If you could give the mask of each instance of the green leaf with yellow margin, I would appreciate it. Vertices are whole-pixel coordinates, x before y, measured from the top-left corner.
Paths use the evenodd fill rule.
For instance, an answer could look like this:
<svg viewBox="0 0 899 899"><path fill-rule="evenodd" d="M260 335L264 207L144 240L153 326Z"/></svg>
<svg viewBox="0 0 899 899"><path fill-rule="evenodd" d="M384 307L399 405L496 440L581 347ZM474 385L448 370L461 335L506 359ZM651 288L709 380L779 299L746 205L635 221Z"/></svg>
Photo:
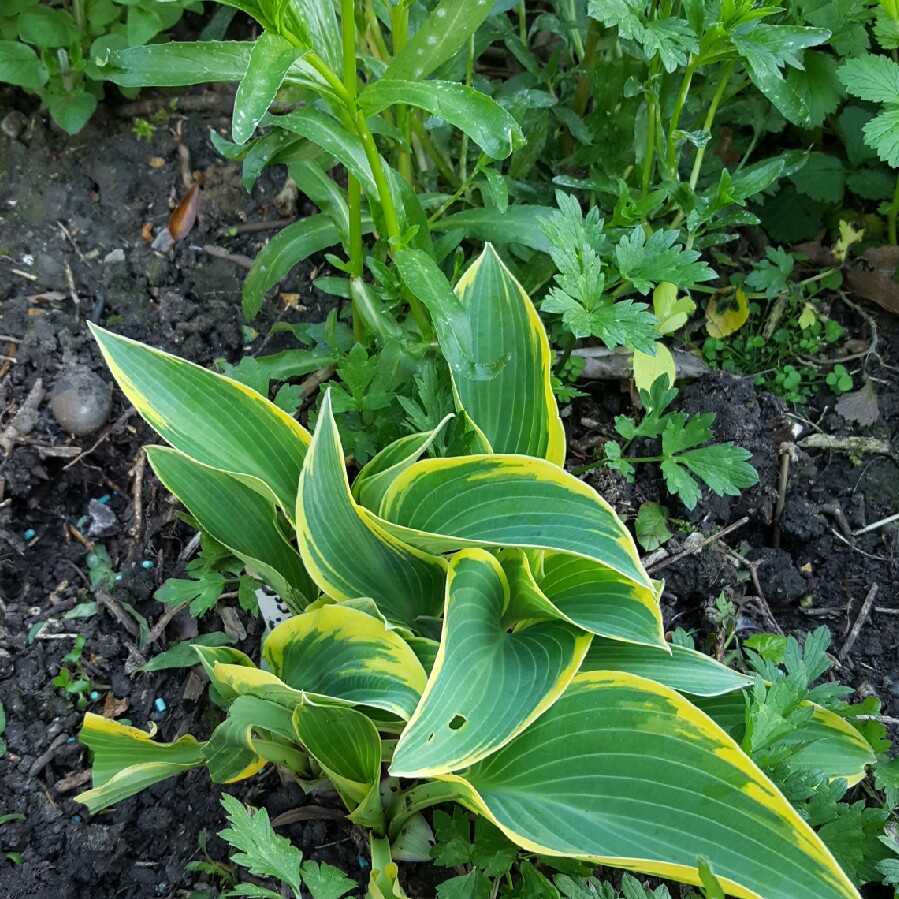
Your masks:
<svg viewBox="0 0 899 899"><path fill-rule="evenodd" d="M379 512L381 524L398 538L426 552L439 553L476 546L556 550L589 559L613 570L639 586L652 590L654 586L641 564L633 539L614 511L592 488L549 461L525 456L495 454L453 458L420 460L396 478L386 493Z"/></svg>
<svg viewBox="0 0 899 899"><path fill-rule="evenodd" d="M658 647L667 654L669 647L664 638L664 631L658 599L660 587L637 584L617 571L593 560L563 553L545 553L542 562L542 571L536 581L538 589L560 613L583 629L610 639Z"/></svg>
<svg viewBox="0 0 899 899"><path fill-rule="evenodd" d="M658 682L679 692L697 696L717 696L741 690L751 685L751 679L731 669L702 653L677 645L669 645L668 652L654 647L638 646L614 640L598 638L592 643L580 671L616 671L630 673Z"/></svg>
<svg viewBox="0 0 899 899"><path fill-rule="evenodd" d="M374 516L353 500L347 478L342 450L328 392L323 401L315 431L300 478L296 512L298 546L307 570L323 592L338 600L370 596L389 620L411 625L421 616L437 616L442 606L446 564L443 560L411 547L385 531Z"/></svg>
<svg viewBox="0 0 899 899"><path fill-rule="evenodd" d="M812 718L786 736L784 742L806 745L788 760L792 770L821 774L829 780L843 778L850 787L860 782L866 774L866 766L874 763L875 756L871 747L861 734L847 721L830 710L805 700L801 705L814 707ZM746 696L741 692L710 698L696 698L695 703L737 741L742 741L745 733L746 713Z"/></svg>
<svg viewBox="0 0 899 899"><path fill-rule="evenodd" d="M551 705L575 676L592 637L560 619L529 622L508 632L502 620L510 601L510 585L498 561L484 550L464 550L453 556L447 581L443 634L438 655L420 703L400 738L393 757L390 774L401 777L422 777L454 771L480 760L507 743Z"/></svg>
<svg viewBox="0 0 899 899"><path fill-rule="evenodd" d="M318 590L304 568L300 555L286 539L279 519L283 519L274 503L262 490L253 490L245 481L191 459L176 450L159 446L147 446L145 452L153 469L166 488L182 502L203 530L230 550L266 581L296 613L317 597Z"/></svg>
<svg viewBox="0 0 899 899"><path fill-rule="evenodd" d="M424 454L445 426L452 416L448 414L433 430L404 436L395 441L379 452L361 469L352 486L352 496L359 504L372 511L377 511L384 493L395 478Z"/></svg>
<svg viewBox="0 0 899 899"><path fill-rule="evenodd" d="M107 331L88 323L110 369L120 387L147 423L176 449L198 462L237 476L248 476L247 483L255 489L262 483L292 521L295 512L297 484L310 439L308 432L291 417L251 389L227 377L208 371L192 363Z"/></svg>
<svg viewBox="0 0 899 899"><path fill-rule="evenodd" d="M93 788L75 798L95 813L169 777L203 764L204 758L201 744L188 734L169 744L154 741L151 734L92 713L87 712L78 739L93 752Z"/></svg>
<svg viewBox="0 0 899 899"><path fill-rule="evenodd" d="M418 704L427 682L427 675L412 649L399 635L380 620L355 609L333 603L288 619L273 630L264 644L263 656L277 677L294 689L381 709L408 721Z"/></svg>
<svg viewBox="0 0 899 899"><path fill-rule="evenodd" d="M705 857L728 893L744 899L859 899L858 893L821 841L772 784L724 731L678 693L654 682L626 673L596 672L577 675L561 698L527 729L496 753L457 775L442 775L438 779L454 784L464 804L485 815L521 847L540 855L569 856L698 885L697 859Z"/></svg>
<svg viewBox="0 0 899 899"><path fill-rule="evenodd" d="M655 591L637 585L610 569L589 560L563 554L543 553L537 567L540 581L553 595L551 600L535 579L527 553L520 550L504 550L497 554L512 588L511 617L512 621L552 618L566 620L585 631L613 639L659 647L664 654L669 649L664 639L662 620Z"/></svg>
<svg viewBox="0 0 899 899"><path fill-rule="evenodd" d="M294 726L298 737L307 750L323 769L338 791L351 813L349 817L355 823L382 831L384 827L383 809L379 790L382 752L380 737L373 723L363 714L353 709L318 704L307 698L294 712Z"/></svg>
<svg viewBox="0 0 899 899"><path fill-rule="evenodd" d="M292 720L293 708L259 696L240 695L231 703L226 720L216 727L203 749L210 777L216 783L230 783L249 778L260 771L268 761L303 771L302 755L296 751Z"/></svg>
<svg viewBox="0 0 899 899"><path fill-rule="evenodd" d="M566 456L565 435L551 385L552 356L544 327L529 297L502 261L492 246L488 243L482 253L460 278L455 289L471 323L472 354L476 363L489 365L506 356L509 360L491 380L474 380L451 368L456 398L497 453L522 453L562 465Z"/></svg>

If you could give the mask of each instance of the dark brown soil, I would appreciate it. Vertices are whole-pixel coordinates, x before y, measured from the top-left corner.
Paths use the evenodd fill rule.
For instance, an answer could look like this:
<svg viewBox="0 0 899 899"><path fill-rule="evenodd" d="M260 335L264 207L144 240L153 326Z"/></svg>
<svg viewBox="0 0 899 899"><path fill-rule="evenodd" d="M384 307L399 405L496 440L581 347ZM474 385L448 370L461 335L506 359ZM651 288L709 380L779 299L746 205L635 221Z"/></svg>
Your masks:
<svg viewBox="0 0 899 899"><path fill-rule="evenodd" d="M48 395L62 375L81 365L111 382L85 329L88 316L126 334L205 364L258 350L239 311L242 268L196 249L212 243L252 258L268 235L222 238L221 226L282 217L274 201L284 172L268 174L247 197L236 165L223 162L209 142L208 128L228 130L227 97L209 95L198 112L168 115L148 141L136 138L130 120L106 111L76 138L61 137L40 115L25 114L18 137L0 136L0 357L1 434L41 380L45 393L30 428L15 436L0 469L0 698L6 710L8 751L0 759L0 813L22 812L27 819L0 826L0 899L174 897L219 887L207 873L186 871L186 862L203 858L197 842L204 831L210 856L223 859L221 793L202 771L168 782L93 818L71 798L86 786L87 757L75 739L83 713L51 683L77 634L85 635L84 665L99 695L88 707L101 712L108 702L139 727L155 721L163 739L208 732L212 721L206 701L188 672L136 673L141 662L189 632L190 622L177 616L152 646L140 647L123 604L131 604L153 627L165 610L152 595L165 578L184 572L179 557L191 535L151 472L140 465L140 447L156 439L116 391L107 425L79 439L66 434L52 413ZM885 714L899 715L898 527L890 524L854 538L850 533L898 511L897 434L899 430L899 329L895 320L878 317L881 360L867 364L879 397L881 421L862 431L839 418L828 395L804 413L815 422L804 431L872 436L891 441L893 456L800 450L791 467L783 517L774 523L781 445L793 422L780 400L756 393L750 380L717 374L687 387L682 398L687 411L717 412L716 435L750 448L762 482L738 500L708 498L691 514L669 499L652 469L631 486L609 472L590 477L623 515L632 516L644 500L667 502L673 515L709 536L747 516L747 523L664 568L666 623L714 633L707 609L722 590L738 605L741 634L771 627L765 607L787 633L800 633L823 622L832 629L838 652L872 583L880 592L853 648L839 664L838 677L883 699ZM332 863L366 881L365 844L350 826L324 813L281 828L308 856ZM182 169L204 175L199 226L171 255L153 254L141 231L149 223L159 230L185 189ZM627 398L604 386L574 405L569 422L575 464L588 460L590 444L611 431L612 416L627 411ZM335 797L307 797L272 772L233 790L276 816L301 806L337 808ZM286 309L276 297L253 326L266 335L273 318L319 320L327 307L311 286L311 269L301 266L280 287L303 304ZM92 595L88 588L87 541L103 545L121 579L92 618L65 619L64 613ZM106 495L115 521L92 538L89 503ZM258 647L259 625L243 616L248 653ZM737 549L755 564L755 576L723 546ZM679 535L667 545L670 560L689 539ZM0 93L0 119L18 101ZM5 861L3 851L23 854L20 867ZM224 624L213 616L199 628L220 631ZM864 321L852 325L864 337Z"/></svg>

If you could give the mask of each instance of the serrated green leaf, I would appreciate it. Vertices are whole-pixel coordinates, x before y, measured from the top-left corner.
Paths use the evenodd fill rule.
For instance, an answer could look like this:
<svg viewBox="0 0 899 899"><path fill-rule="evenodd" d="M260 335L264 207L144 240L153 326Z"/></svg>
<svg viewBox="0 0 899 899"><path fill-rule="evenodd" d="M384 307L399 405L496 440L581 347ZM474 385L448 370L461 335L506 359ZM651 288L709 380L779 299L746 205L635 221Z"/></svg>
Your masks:
<svg viewBox="0 0 899 899"><path fill-rule="evenodd" d="M313 899L337 899L358 888L357 882L348 876L341 870L327 863L319 863L309 860L303 862L301 869L303 883L309 891Z"/></svg>
<svg viewBox="0 0 899 899"><path fill-rule="evenodd" d="M867 143L876 150L881 160L894 167L899 167L899 106L893 106L878 114L865 125L863 131Z"/></svg>
<svg viewBox="0 0 899 899"><path fill-rule="evenodd" d="M622 237L615 248L615 256L621 276L624 280L631 282L637 291L645 295L660 282L671 282L684 289L717 276L705 262L700 261L700 252L693 250L688 250L677 244L678 232L661 230L653 232L648 238L643 227L638 226Z"/></svg>
<svg viewBox="0 0 899 899"><path fill-rule="evenodd" d="M231 825L217 834L238 850L231 857L232 861L246 868L254 875L272 877L289 885L297 897L300 893L300 865L303 858L302 853L285 838L277 834L271 825L267 811L263 808L250 812L235 797L224 793L221 798Z"/></svg>
<svg viewBox="0 0 899 899"><path fill-rule="evenodd" d="M839 69L838 76L851 95L870 102L890 103L899 104L899 65L887 56L868 55L846 61Z"/></svg>

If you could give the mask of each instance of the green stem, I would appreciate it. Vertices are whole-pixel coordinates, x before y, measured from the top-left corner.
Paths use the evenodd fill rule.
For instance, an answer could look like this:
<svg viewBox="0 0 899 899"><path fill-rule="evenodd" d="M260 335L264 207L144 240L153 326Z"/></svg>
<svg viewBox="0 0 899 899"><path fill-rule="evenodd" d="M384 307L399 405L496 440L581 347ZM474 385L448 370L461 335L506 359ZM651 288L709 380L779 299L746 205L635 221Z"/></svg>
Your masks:
<svg viewBox="0 0 899 899"><path fill-rule="evenodd" d="M527 9L525 0L521 0L518 6L518 15L519 37L521 42L524 47L527 47Z"/></svg>
<svg viewBox="0 0 899 899"><path fill-rule="evenodd" d="M579 31L577 25L576 4L576 0L570 0L567 11L569 18L568 24L570 29L572 42L573 42L575 53L577 59L583 61L585 54L585 48Z"/></svg>
<svg viewBox="0 0 899 899"><path fill-rule="evenodd" d="M644 197L649 196L653 167L655 159L655 141L658 113L658 100L655 94L653 84L657 70L657 62L654 58L651 64L647 81L649 88L647 92L647 132L645 141L642 180L642 193Z"/></svg>
<svg viewBox="0 0 899 899"><path fill-rule="evenodd" d="M367 26L372 35L375 46L381 56L382 61L386 63L390 61L390 53L387 47L379 21L373 5L372 0L365 0L365 5L364 10Z"/></svg>
<svg viewBox="0 0 899 899"><path fill-rule="evenodd" d="M732 61L727 65L714 95L703 125L703 130L707 132L711 131L716 114L725 93L736 62ZM699 179L707 145L698 149L691 173L689 184L691 189L695 189Z"/></svg>
<svg viewBox="0 0 899 899"><path fill-rule="evenodd" d="M441 216L467 189L482 169L482 163L483 159L479 158L474 170L458 188L454 194L442 204L440 208L428 218L428 224L431 225L438 220Z"/></svg>
<svg viewBox="0 0 899 899"><path fill-rule="evenodd" d="M411 114L409 108L404 105L399 105L396 110L397 124L405 143L397 147L397 167L401 175L411 184L413 184L411 150L411 127L410 120ZM408 7L403 1L391 8L391 25L392 47L394 57L398 56L407 44L408 36Z"/></svg>
<svg viewBox="0 0 899 899"><path fill-rule="evenodd" d="M887 212L888 234L891 244L896 245L897 241L897 215L899 215L899 178L898 176L896 186L891 204Z"/></svg>
<svg viewBox="0 0 899 899"><path fill-rule="evenodd" d="M608 460L604 459L575 468L569 472L573 475L578 476L592 470L605 466ZM665 460L666 456L659 456L655 457L628 457L623 460L631 464L638 463L659 463Z"/></svg>
<svg viewBox="0 0 899 899"><path fill-rule="evenodd" d="M468 158L468 137L467 133L463 132L461 141L460 156L460 181L464 184L467 180ZM470 87L473 76L474 54L474 36L469 37L468 47L465 84Z"/></svg>
<svg viewBox="0 0 899 899"><path fill-rule="evenodd" d="M458 790L453 784L445 782L436 781L422 783L414 787L397 797L385 811L389 822L388 835L390 840L394 840L408 819L418 812L430 806L446 802L458 801L459 797Z"/></svg>
<svg viewBox="0 0 899 899"><path fill-rule="evenodd" d="M412 117L411 121L412 127L424 150L440 172L447 180L452 187L459 187L459 179L451 164L446 158L438 147L434 145L422 123L417 117Z"/></svg>
<svg viewBox="0 0 899 899"><path fill-rule="evenodd" d="M669 170L675 181L679 180L677 161L677 141L676 134L681 113L686 100L697 65L695 57L691 56L683 77L681 85L672 114L668 135L667 161Z"/></svg>
<svg viewBox="0 0 899 899"><path fill-rule="evenodd" d="M396 211L385 173L382 159L377 149L374 138L368 126L365 116L361 110L356 110L355 125L372 172L384 218L388 239L395 239L400 237L400 231Z"/></svg>
<svg viewBox="0 0 899 899"><path fill-rule="evenodd" d="M572 107L573 111L580 117L584 115L589 97L589 73L594 60L599 36L599 24L597 20L591 18L588 25L587 38L576 86Z"/></svg>
<svg viewBox="0 0 899 899"><path fill-rule="evenodd" d="M354 0L341 0L341 24L343 63L343 79L342 84L347 96L348 106L352 109L356 104L358 80L356 65L356 45ZM348 173L347 184L348 217L349 233L349 266L352 276L358 278L362 276L363 266L362 221L362 192L360 183L352 173ZM353 300L353 328L355 341L365 343L366 338L364 321L356 308L355 300Z"/></svg>

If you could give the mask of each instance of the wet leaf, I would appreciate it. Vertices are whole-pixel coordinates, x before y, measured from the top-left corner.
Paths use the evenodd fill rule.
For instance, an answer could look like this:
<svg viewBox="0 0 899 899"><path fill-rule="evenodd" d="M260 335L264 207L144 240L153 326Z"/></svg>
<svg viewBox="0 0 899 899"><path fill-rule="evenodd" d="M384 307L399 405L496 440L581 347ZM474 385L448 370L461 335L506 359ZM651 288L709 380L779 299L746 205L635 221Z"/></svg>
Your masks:
<svg viewBox="0 0 899 899"><path fill-rule="evenodd" d="M836 403L835 409L846 421L858 423L864 426L871 425L880 418L880 411L878 406L877 397L869 381L862 388L856 391L844 394Z"/></svg>

